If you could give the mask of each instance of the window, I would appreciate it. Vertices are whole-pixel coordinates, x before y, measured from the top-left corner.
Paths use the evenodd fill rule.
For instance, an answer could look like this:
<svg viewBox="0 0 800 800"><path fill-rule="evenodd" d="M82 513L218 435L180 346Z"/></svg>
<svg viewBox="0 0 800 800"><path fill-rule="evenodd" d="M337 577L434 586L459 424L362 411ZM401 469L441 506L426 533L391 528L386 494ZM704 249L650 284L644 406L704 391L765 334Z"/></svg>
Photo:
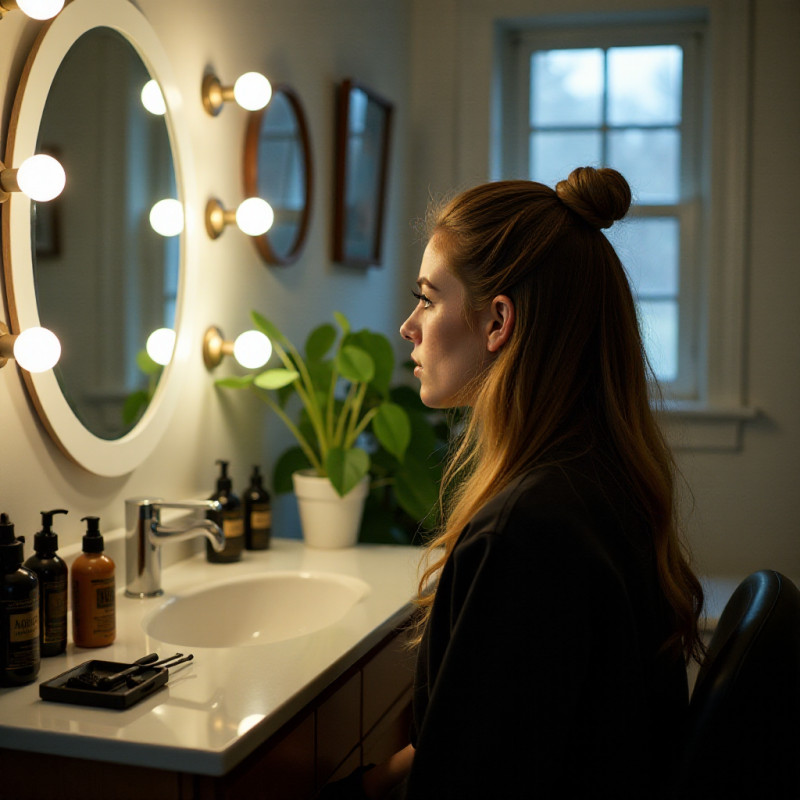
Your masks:
<svg viewBox="0 0 800 800"><path fill-rule="evenodd" d="M624 26L517 31L509 37L506 96L500 164L503 176L524 176L552 186L579 165L611 166L619 170L630 182L635 198L627 220L606 232L619 254L631 280L647 352L656 377L671 397L696 400L701 391L702 307L696 302L704 251L703 211L709 189L703 180L702 147L707 140L702 109L704 26L694 22L679 26Z"/></svg>

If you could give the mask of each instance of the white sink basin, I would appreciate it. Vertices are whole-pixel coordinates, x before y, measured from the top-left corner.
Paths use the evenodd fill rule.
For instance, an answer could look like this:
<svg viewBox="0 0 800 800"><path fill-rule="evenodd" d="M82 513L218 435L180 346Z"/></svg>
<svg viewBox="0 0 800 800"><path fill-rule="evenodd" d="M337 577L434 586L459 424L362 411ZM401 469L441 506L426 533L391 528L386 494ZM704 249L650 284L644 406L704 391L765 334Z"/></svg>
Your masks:
<svg viewBox="0 0 800 800"><path fill-rule="evenodd" d="M148 635L161 642L188 647L230 647L265 644L302 636L325 628L337 622L369 592L368 583L342 574L299 572L275 572L245 576L170 598L144 619L143 626Z"/></svg>

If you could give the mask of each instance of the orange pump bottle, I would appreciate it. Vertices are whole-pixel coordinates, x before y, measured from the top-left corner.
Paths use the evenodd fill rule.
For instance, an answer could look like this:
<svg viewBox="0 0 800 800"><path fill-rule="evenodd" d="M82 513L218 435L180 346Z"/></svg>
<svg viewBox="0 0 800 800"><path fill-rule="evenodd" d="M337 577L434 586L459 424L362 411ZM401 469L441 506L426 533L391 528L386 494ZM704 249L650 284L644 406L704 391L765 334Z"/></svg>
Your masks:
<svg viewBox="0 0 800 800"><path fill-rule="evenodd" d="M72 567L72 599L73 641L77 647L102 647L112 644L116 637L115 570L114 561L103 553L104 545L103 538L99 530L99 518L88 516L83 518L87 523L87 531L83 538L83 554L76 559Z"/></svg>

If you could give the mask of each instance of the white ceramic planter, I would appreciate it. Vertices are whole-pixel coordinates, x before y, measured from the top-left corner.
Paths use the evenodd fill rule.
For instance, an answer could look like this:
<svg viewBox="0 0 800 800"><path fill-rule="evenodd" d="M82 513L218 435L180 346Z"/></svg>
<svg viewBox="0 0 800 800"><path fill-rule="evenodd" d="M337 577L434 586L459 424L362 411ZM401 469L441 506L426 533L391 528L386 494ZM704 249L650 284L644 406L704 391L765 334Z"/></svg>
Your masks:
<svg viewBox="0 0 800 800"><path fill-rule="evenodd" d="M343 497L339 495L326 477L320 477L310 469L293 473L293 483L298 505L304 540L309 547L324 549L353 547L357 542L365 502L369 489L369 477L365 476L352 490Z"/></svg>

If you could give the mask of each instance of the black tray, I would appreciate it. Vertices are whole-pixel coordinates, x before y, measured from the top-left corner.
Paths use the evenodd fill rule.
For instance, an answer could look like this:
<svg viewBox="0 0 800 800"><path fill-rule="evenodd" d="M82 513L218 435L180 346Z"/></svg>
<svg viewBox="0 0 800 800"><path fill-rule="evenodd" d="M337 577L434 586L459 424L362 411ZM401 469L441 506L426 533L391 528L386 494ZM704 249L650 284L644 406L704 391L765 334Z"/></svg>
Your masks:
<svg viewBox="0 0 800 800"><path fill-rule="evenodd" d="M135 681L123 682L115 688L107 691L67 685L71 678L76 678L87 673L93 673L98 677L113 675L135 664L95 660L90 660L47 681L40 683L39 690L40 697L45 700L114 709L127 709L165 684L169 678L168 668L162 667L144 668L135 675Z"/></svg>

